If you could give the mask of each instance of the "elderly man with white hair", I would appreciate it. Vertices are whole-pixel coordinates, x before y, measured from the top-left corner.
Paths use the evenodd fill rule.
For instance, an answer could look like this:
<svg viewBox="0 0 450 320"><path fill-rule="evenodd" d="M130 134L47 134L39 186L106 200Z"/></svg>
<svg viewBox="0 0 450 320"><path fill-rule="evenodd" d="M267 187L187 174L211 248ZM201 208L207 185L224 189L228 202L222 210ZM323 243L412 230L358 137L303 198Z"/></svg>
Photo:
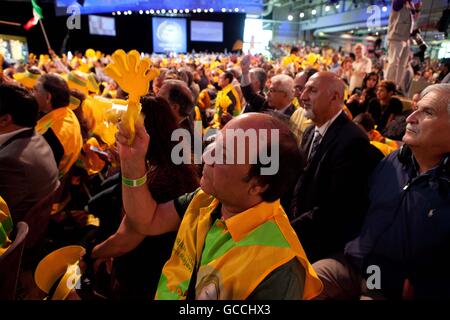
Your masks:
<svg viewBox="0 0 450 320"><path fill-rule="evenodd" d="M403 148L390 154L380 162L371 179L369 196L370 204L362 230L358 237L347 244L344 254L316 262L313 266L324 284L325 288L320 298L349 299L361 297L396 299L450 299L450 276L448 270L450 243L450 84L436 84L428 87L421 93L417 108L407 119L406 133L403 138L405 144Z"/></svg>
<svg viewBox="0 0 450 320"><path fill-rule="evenodd" d="M252 106L252 109L246 111L260 112L271 109L283 115L288 119L292 115L295 110L295 106L291 103L294 97L294 81L290 76L282 74L281 75L277 75L271 78L271 84L266 98L256 92L251 84L250 75L250 56L245 56L241 62L242 76L241 83L241 87L244 97L248 104Z"/></svg>

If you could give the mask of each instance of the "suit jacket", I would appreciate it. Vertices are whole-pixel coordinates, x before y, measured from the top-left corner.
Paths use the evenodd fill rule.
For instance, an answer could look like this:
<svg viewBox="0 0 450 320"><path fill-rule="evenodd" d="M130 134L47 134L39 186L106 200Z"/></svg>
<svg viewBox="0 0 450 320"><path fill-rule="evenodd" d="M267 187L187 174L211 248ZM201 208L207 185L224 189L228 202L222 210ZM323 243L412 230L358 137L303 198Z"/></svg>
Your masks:
<svg viewBox="0 0 450 320"><path fill-rule="evenodd" d="M326 132L314 156L308 163L295 188L291 209L294 218L291 222L300 239L310 261L313 262L326 257L343 249L346 242L353 239L359 232L368 201L368 177L373 166L369 160L369 151L370 145L367 135L342 112L331 125ZM307 155L311 146L314 135L314 124L306 129L302 141L301 147Z"/></svg>
<svg viewBox="0 0 450 320"><path fill-rule="evenodd" d="M4 198L10 209L12 218L15 223L21 221L29 210L40 200L46 196L56 188L58 184L58 171L51 148L42 136L35 131L31 131L28 135L24 132L19 133L11 138L10 143L6 142L0 145L0 195Z"/></svg>
<svg viewBox="0 0 450 320"><path fill-rule="evenodd" d="M269 110L275 111L274 109L269 107L268 103L265 97L261 94L254 91L251 85L241 86L241 89L247 104L245 108L244 113L251 112L263 112ZM295 112L295 106L291 103L288 108L281 113L285 116L290 118L290 116Z"/></svg>

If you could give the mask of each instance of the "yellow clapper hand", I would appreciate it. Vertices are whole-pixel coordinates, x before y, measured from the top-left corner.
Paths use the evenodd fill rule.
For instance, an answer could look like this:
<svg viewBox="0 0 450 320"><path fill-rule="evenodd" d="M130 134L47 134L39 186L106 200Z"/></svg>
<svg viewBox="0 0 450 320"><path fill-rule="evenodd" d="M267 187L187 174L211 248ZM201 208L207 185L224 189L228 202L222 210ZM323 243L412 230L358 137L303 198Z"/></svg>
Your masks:
<svg viewBox="0 0 450 320"><path fill-rule="evenodd" d="M149 82L159 75L159 70L151 67L151 61L147 58L141 58L139 52L135 50L132 50L127 53L120 49L113 53L112 57L112 61L104 70L105 74L112 78L123 90L129 94L128 103L128 107L122 119L123 122L130 133L130 139L127 141L130 146L133 142L135 134L135 124L139 116L141 107L140 104L140 97L146 95L149 89Z"/></svg>

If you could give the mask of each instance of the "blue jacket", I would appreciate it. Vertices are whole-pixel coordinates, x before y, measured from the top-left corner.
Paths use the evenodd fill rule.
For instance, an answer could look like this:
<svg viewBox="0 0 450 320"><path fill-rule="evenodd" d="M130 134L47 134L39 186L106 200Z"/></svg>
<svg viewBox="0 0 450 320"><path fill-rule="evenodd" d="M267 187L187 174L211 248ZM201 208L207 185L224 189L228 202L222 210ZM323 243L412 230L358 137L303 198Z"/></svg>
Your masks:
<svg viewBox="0 0 450 320"><path fill-rule="evenodd" d="M370 203L365 221L360 236L346 245L345 254L354 265L359 268L363 276L367 278L370 274L366 274L367 266L376 265L380 267L381 275L381 291L388 298L400 298L405 279L409 279L412 286L415 298L450 298L450 172L444 172L442 164L421 175L417 175L417 165L412 156L405 163L401 163L397 155L398 151L386 157L378 166L374 172L371 179L369 199Z"/></svg>

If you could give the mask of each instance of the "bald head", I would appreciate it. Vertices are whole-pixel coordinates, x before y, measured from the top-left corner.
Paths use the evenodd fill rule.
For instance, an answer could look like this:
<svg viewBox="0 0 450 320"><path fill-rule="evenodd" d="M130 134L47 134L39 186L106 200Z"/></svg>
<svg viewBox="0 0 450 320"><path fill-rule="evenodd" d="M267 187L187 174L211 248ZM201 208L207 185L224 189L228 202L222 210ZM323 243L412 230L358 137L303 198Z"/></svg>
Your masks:
<svg viewBox="0 0 450 320"><path fill-rule="evenodd" d="M332 93L337 95L337 98L340 99L340 103L341 105L344 101L345 84L343 80L336 75L335 73L331 72L319 72L315 74L309 79L313 78L318 80L320 84L321 90L327 90Z"/></svg>
<svg viewBox="0 0 450 320"><path fill-rule="evenodd" d="M335 74L331 72L318 72L309 79L301 96L300 99L306 111L305 115L315 123L319 127L331 119L342 109L345 85L343 81Z"/></svg>

